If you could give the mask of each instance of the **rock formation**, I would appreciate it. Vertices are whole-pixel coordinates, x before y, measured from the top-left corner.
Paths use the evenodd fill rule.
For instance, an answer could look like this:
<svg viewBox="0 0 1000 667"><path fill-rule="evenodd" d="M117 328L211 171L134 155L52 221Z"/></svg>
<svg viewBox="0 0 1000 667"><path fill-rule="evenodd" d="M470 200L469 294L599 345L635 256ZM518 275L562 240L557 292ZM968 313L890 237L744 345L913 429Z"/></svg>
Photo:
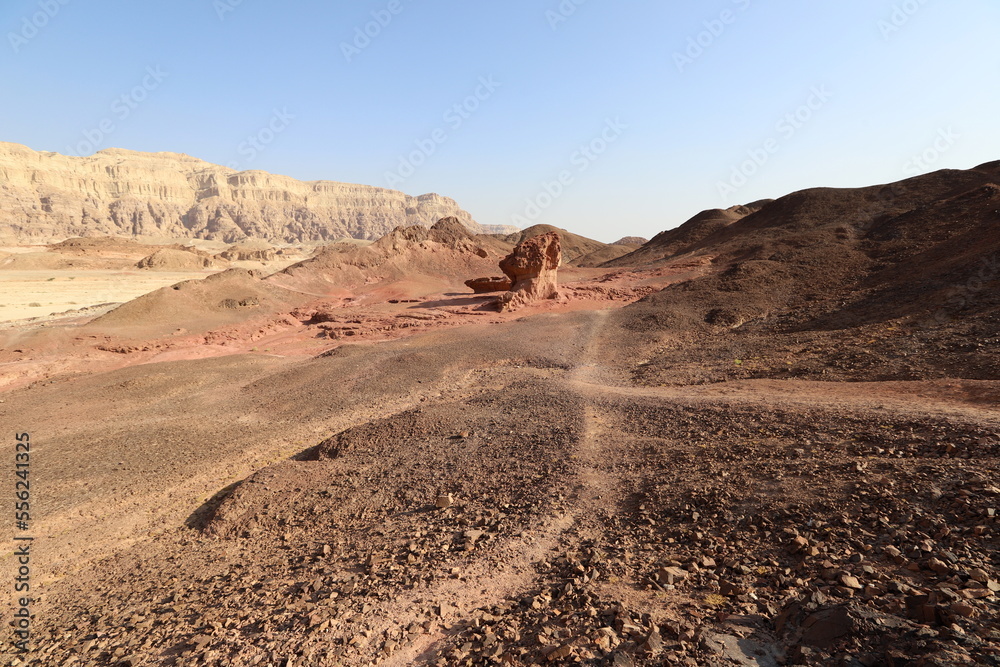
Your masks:
<svg viewBox="0 0 1000 667"><path fill-rule="evenodd" d="M499 267L512 282L510 290L499 298L498 304L501 311L513 310L537 300L559 298L560 294L557 285L557 272L562 259L560 237L557 232L550 232L526 240L515 247L513 252L500 261Z"/></svg>
<svg viewBox="0 0 1000 667"><path fill-rule="evenodd" d="M0 238L13 242L60 240L73 236L145 236L210 239L234 243L250 237L275 242L333 241L340 238L377 239L399 226L428 225L449 215L474 232L486 231L451 199L432 193L413 197L400 192L376 187L325 181L304 182L260 171L241 172L177 153L143 153L117 149L102 150L89 157L70 157L51 152L37 152L18 144L0 142Z"/></svg>
<svg viewBox="0 0 1000 667"><path fill-rule="evenodd" d="M220 264L208 254L191 250L174 248L162 248L143 258L136 264L137 268L162 271L195 271L205 269L217 268Z"/></svg>
<svg viewBox="0 0 1000 667"><path fill-rule="evenodd" d="M486 249L479 242L483 237L470 235L455 217L442 219L429 228L417 225L397 228L376 241L365 246L343 243L325 246L314 256L270 276L267 280L287 288L315 294L324 294L332 290L350 289L381 282L408 281L440 282L442 289L458 283L469 275L479 275L495 266L499 254Z"/></svg>
<svg viewBox="0 0 1000 667"><path fill-rule="evenodd" d="M270 262L277 258L277 252L274 248L267 245L245 244L237 244L229 247L214 257L228 261L253 261Z"/></svg>
<svg viewBox="0 0 1000 667"><path fill-rule="evenodd" d="M472 289L474 293L479 294L504 291L505 292L510 290L512 286L512 281L506 276L488 277L472 279L465 281L465 285Z"/></svg>
<svg viewBox="0 0 1000 667"><path fill-rule="evenodd" d="M552 232L557 233L560 239L562 262L568 264L586 255L608 248L608 244L586 237L578 235L561 228L544 224L538 224L508 235L503 239L508 243L515 246L531 238Z"/></svg>
<svg viewBox="0 0 1000 667"><path fill-rule="evenodd" d="M642 246L650 240L643 237L633 236L626 236L612 243L612 245Z"/></svg>

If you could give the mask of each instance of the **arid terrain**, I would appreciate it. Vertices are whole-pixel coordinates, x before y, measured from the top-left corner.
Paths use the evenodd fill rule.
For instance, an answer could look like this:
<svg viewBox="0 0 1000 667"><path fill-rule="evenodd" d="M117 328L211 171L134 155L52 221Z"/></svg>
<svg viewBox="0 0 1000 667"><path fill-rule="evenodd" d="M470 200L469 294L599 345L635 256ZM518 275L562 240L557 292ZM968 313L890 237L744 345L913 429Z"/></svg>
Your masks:
<svg viewBox="0 0 1000 667"><path fill-rule="evenodd" d="M290 237L276 221L268 233L176 234L157 222L155 242L106 225L93 238L17 238L0 251L0 420L8 437L31 434L33 632L28 653L15 653L5 636L6 664L42 666L583 665L1000 666L1000 161L863 189L816 189L700 215L650 240L630 238L608 245L544 225L517 233L478 228L454 211L432 226L404 224L349 241L341 229ZM511 292L473 292L466 280L507 275ZM16 562L8 539L3 576L13 581ZM5 583L3 608L16 607Z"/></svg>

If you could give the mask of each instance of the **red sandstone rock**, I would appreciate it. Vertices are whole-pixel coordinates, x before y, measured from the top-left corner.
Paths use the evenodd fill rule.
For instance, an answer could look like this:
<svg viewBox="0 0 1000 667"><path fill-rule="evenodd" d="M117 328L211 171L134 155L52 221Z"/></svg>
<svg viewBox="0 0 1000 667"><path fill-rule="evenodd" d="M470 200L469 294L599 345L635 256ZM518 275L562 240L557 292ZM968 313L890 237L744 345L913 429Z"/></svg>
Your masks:
<svg viewBox="0 0 1000 667"><path fill-rule="evenodd" d="M558 233L550 232L526 240L514 248L513 252L500 261L500 269L511 279L512 285L509 291L500 297L498 304L501 311L509 311L537 300L560 298L557 283L557 271L561 261L561 245Z"/></svg>
<svg viewBox="0 0 1000 667"><path fill-rule="evenodd" d="M465 281L465 285L472 289L477 294L510 290L512 286L512 282L509 278L501 276L502 277L489 277L472 279Z"/></svg>

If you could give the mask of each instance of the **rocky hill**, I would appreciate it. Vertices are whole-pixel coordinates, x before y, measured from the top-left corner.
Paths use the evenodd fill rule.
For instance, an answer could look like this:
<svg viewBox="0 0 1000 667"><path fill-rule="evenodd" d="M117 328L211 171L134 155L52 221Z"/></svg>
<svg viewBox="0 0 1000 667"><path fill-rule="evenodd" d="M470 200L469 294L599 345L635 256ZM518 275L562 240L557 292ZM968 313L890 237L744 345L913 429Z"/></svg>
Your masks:
<svg viewBox="0 0 1000 667"><path fill-rule="evenodd" d="M663 234L622 260L647 268L683 261L709 261L714 269L705 275L653 294L622 312L624 331L689 336L690 345L661 345L635 372L649 383L710 382L740 378L808 378L829 381L909 381L922 378L959 377L981 380L995 379L1000 372L996 343L1000 324L1000 301L997 286L1000 246L1000 161L965 170L942 170L891 184L851 189L817 188L788 194L730 222L709 212L702 216L710 225L689 224ZM622 347L633 354L636 342Z"/></svg>
<svg viewBox="0 0 1000 667"><path fill-rule="evenodd" d="M0 238L18 242L56 240L76 236L138 235L197 238L234 242L253 237L274 242L328 241L346 237L375 240L398 226L430 225L441 218L455 216L473 232L487 231L452 199L431 193L413 197L401 192L371 186L324 181L305 182L256 170L240 172L177 153L143 153L118 149L103 150L88 157L72 157L50 152L36 152L22 145L0 142Z"/></svg>
<svg viewBox="0 0 1000 667"><path fill-rule="evenodd" d="M678 227L659 233L651 240L647 241L633 237L626 237L613 245L626 246L629 240L641 240L637 245L641 247L606 262L606 266L615 267L653 264L681 253L682 250L760 209L772 200L764 200L750 204L735 206L725 210L713 209L702 211Z"/></svg>
<svg viewBox="0 0 1000 667"><path fill-rule="evenodd" d="M562 260L565 265L583 267L594 267L622 256L639 248L643 243L628 244L624 242L639 237L629 237L612 244L608 244L572 233L564 229L544 224L539 224L507 235L503 240L512 247L530 238L554 232L558 234L562 243Z"/></svg>

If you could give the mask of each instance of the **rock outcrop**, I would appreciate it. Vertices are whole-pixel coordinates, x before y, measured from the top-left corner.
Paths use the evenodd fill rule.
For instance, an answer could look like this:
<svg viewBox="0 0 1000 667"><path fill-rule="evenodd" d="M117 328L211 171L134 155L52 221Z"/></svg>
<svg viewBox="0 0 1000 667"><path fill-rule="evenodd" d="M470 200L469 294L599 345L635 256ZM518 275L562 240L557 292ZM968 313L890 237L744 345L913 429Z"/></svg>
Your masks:
<svg viewBox="0 0 1000 667"><path fill-rule="evenodd" d="M611 245L642 246L650 240L643 237L633 236L626 236L612 243Z"/></svg>
<svg viewBox="0 0 1000 667"><path fill-rule="evenodd" d="M205 253L175 248L162 248L143 258L136 264L136 268L161 271L194 271L219 267L220 263Z"/></svg>
<svg viewBox="0 0 1000 667"><path fill-rule="evenodd" d="M557 283L557 272L562 259L560 237L557 232L550 232L526 240L516 246L513 252L500 261L499 267L512 282L510 290L499 298L498 304L501 311L513 310L538 300L560 298Z"/></svg>
<svg viewBox="0 0 1000 667"><path fill-rule="evenodd" d="M230 247L215 256L218 259L229 261L254 261L269 262L275 260L277 256L277 252L275 248L266 245L262 246L251 244L237 244Z"/></svg>
<svg viewBox="0 0 1000 667"><path fill-rule="evenodd" d="M465 285L472 289L474 293L479 294L505 291L509 291L512 286L512 282L509 277L501 276L499 277L488 277L472 279L465 281Z"/></svg>
<svg viewBox="0 0 1000 667"><path fill-rule="evenodd" d="M250 238L289 243L336 240L340 238L377 239L399 226L429 225L444 217L454 217L471 232L498 231L485 229L453 200L433 193L415 197L384 188L327 181L304 182L260 171L238 171L177 153L143 153L118 149L106 149L87 157L73 157L51 152L37 152L18 144L0 142L0 239L16 242L61 240L73 236L143 236L206 239L235 242Z"/></svg>
<svg viewBox="0 0 1000 667"><path fill-rule="evenodd" d="M338 243L324 247L314 256L270 276L267 280L287 288L314 294L328 294L330 290L353 289L366 285L403 281L418 284L439 283L442 289L452 289L469 275L481 275L495 266L499 254L486 249L478 242L482 237L470 235L454 217L442 219L429 228L421 226L398 227L373 243L360 247L354 244Z"/></svg>

